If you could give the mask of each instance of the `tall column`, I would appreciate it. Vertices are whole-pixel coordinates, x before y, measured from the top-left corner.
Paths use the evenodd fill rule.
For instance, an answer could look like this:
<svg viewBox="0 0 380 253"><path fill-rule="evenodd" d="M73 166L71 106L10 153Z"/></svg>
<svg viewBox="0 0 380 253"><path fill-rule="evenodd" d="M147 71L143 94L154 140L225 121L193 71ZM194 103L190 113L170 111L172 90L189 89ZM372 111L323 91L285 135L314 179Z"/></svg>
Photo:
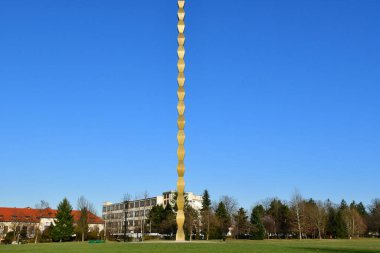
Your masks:
<svg viewBox="0 0 380 253"><path fill-rule="evenodd" d="M185 15L184 8L185 0L178 0L178 22L177 26L178 30L178 47L177 51L178 57L178 61L177 65L178 71L178 75L177 79L178 83L178 92L177 90L178 102L177 106L178 116L177 123L178 127L178 131L177 135L178 145L177 154L178 158L177 173L178 173L177 188L178 193L177 200L177 204L178 210L176 218L178 228L176 235L176 241L184 241L185 239L184 229L183 229L185 217L184 214L184 192L185 184L184 177L185 167L184 163L185 149L184 147L185 135L184 129L185 123L184 113L185 109L184 99L185 95L184 85L185 81L184 71L185 67L184 57L185 53L184 44L185 40L184 31L185 27L184 20Z"/></svg>

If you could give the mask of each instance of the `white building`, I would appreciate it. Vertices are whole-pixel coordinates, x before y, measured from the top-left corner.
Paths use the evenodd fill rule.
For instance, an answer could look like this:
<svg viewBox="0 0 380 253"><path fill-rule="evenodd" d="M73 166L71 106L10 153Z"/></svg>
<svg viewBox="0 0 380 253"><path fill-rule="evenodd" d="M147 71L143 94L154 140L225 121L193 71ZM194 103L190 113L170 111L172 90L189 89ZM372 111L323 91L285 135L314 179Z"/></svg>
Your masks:
<svg viewBox="0 0 380 253"><path fill-rule="evenodd" d="M29 207L25 208L16 208L0 207L0 240L5 237L8 232L26 230L28 238L33 238L37 230L43 231L54 223L57 211L53 209L48 208L44 209L34 209ZM104 221L99 217L90 212L88 214L89 231L102 231L104 228ZM78 221L80 217L80 210L73 210L71 213L74 219L74 223Z"/></svg>
<svg viewBox="0 0 380 253"><path fill-rule="evenodd" d="M102 217L106 225L105 229L106 233L115 236L122 236L126 230L129 236L133 236L139 233L144 232L142 233L150 232L149 229L145 228L148 231L144 231L145 226L150 224L146 223L150 210L156 205L161 205L164 207L168 204L174 205L175 191L168 191L170 192L165 192L161 195L144 199L140 199L120 202L119 203L105 202L103 205L103 210ZM202 196L193 194L192 192L185 193L185 197L191 207L199 211L202 207Z"/></svg>

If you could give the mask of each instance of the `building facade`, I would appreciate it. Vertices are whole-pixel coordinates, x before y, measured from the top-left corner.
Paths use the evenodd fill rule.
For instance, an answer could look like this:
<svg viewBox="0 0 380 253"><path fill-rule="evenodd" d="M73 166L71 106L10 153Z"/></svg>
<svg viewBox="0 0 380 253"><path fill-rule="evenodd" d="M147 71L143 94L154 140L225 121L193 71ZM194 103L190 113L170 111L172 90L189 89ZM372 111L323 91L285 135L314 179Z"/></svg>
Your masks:
<svg viewBox="0 0 380 253"><path fill-rule="evenodd" d="M147 222L150 210L156 205L162 205L164 208L167 204L174 205L175 200L175 191L168 191L170 192L165 192L161 195L152 197L134 200L124 201L118 203L106 202L103 205L102 217L105 222L105 230L108 235L111 235L116 237L123 236L125 231L130 236L137 236L141 233L150 233L150 226ZM189 192L184 195L188 202L194 209L199 210L202 208L202 196L193 194L192 192Z"/></svg>
<svg viewBox="0 0 380 253"><path fill-rule="evenodd" d="M33 238L38 230L42 232L47 228L54 224L57 210L52 209L48 208L44 209L22 208L16 208L0 207L0 239L4 238L7 233L14 231L19 232L23 230L27 232L27 238ZM101 218L90 212L88 214L89 231L93 231L96 230L100 232L104 229L104 222ZM79 210L73 210L71 213L74 219L74 223L78 221L81 215Z"/></svg>

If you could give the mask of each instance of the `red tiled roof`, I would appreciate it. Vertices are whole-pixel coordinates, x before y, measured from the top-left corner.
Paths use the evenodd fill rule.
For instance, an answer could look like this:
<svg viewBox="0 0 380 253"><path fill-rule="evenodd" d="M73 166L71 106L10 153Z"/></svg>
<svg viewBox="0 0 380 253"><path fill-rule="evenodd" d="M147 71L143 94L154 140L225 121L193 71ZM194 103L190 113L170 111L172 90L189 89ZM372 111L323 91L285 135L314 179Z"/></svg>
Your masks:
<svg viewBox="0 0 380 253"><path fill-rule="evenodd" d="M0 207L0 222L12 221L23 222L28 222L35 223L39 222L40 218L55 218L57 210L52 209L48 208L44 209L33 209L28 207L26 208L16 208ZM90 212L88 212L88 224L102 224L105 222L101 218ZM79 220L80 216L80 210L73 210L71 214L74 218L75 222Z"/></svg>

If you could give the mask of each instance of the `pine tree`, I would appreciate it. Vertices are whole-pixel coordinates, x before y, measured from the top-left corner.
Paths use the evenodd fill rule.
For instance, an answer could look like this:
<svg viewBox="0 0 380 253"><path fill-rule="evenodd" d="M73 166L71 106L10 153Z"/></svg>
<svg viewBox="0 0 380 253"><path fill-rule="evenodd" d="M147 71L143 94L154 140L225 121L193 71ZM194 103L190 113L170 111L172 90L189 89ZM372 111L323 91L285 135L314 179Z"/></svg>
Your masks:
<svg viewBox="0 0 380 253"><path fill-rule="evenodd" d="M220 202L215 212L215 215L218 221L219 225L218 237L221 238L225 236L228 231L228 229L230 225L230 220L231 220L226 208L223 202Z"/></svg>
<svg viewBox="0 0 380 253"><path fill-rule="evenodd" d="M58 241L69 241L72 237L74 229L73 227L74 219L71 213L72 211L72 207L68 200L65 198L59 203L55 221L55 224L52 230L52 234L53 240Z"/></svg>
<svg viewBox="0 0 380 253"><path fill-rule="evenodd" d="M236 230L236 234L235 234L237 238L245 238L245 234L247 233L248 223L248 217L246 212L244 208L242 206L238 211L236 215L234 215L235 224Z"/></svg>
<svg viewBox="0 0 380 253"><path fill-rule="evenodd" d="M356 205L356 208L360 215L365 218L369 215L368 214L364 205L361 201L360 203Z"/></svg>
<svg viewBox="0 0 380 253"><path fill-rule="evenodd" d="M209 194L207 189L206 189L203 194L202 199L202 207L201 211L202 215L202 222L206 227L206 240L209 240L210 230L210 224L211 206L211 202Z"/></svg>
<svg viewBox="0 0 380 253"><path fill-rule="evenodd" d="M175 212L170 204L167 204L164 210L164 217L161 224L161 233L168 234L174 234L176 229L176 217Z"/></svg>
<svg viewBox="0 0 380 253"><path fill-rule="evenodd" d="M151 225L152 232L156 233L160 233L161 231L161 225L163 221L165 218L165 210L163 206L161 205L155 205L157 206L153 206L153 207L149 213L148 220L149 218L149 222Z"/></svg>
<svg viewBox="0 0 380 253"><path fill-rule="evenodd" d="M263 206L261 205L257 205L259 206L254 207L251 214L251 219L250 221L253 226L254 226L253 239L259 240L263 240L265 237L265 228L262 222L262 217L263 217L265 212Z"/></svg>
<svg viewBox="0 0 380 253"><path fill-rule="evenodd" d="M202 199L202 207L201 211L206 211L210 209L211 203L210 197L207 189L206 189L203 194Z"/></svg>
<svg viewBox="0 0 380 253"><path fill-rule="evenodd" d="M342 200L341 204L338 210L336 217L336 232L337 238L348 238L348 230L347 225L345 222L344 216L348 208L348 206L345 200Z"/></svg>
<svg viewBox="0 0 380 253"><path fill-rule="evenodd" d="M327 221L326 234L331 238L329 239L336 238L337 234L337 222L336 217L337 219L337 213L335 209L329 201L327 203Z"/></svg>

